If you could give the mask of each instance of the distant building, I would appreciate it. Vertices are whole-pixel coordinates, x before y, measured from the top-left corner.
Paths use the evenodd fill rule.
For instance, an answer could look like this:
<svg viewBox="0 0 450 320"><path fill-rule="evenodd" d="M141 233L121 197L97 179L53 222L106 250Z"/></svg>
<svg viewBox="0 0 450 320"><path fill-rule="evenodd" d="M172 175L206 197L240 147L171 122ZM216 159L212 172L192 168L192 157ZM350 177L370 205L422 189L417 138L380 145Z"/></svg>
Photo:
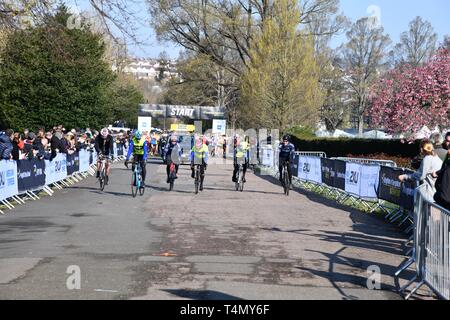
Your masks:
<svg viewBox="0 0 450 320"><path fill-rule="evenodd" d="M167 80L178 76L177 69L177 60L171 60L164 64L161 64L159 59L143 58L131 58L128 62L123 69L123 73L131 75L136 79L153 80L157 78L162 74L162 80ZM113 71L117 70L116 66L113 66Z"/></svg>

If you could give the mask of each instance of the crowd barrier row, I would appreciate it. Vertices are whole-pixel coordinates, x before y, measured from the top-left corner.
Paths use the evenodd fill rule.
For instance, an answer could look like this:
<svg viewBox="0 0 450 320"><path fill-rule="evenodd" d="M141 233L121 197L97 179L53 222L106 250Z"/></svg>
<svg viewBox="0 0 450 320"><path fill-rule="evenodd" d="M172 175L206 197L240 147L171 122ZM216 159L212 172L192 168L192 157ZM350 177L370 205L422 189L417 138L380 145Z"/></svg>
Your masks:
<svg viewBox="0 0 450 320"><path fill-rule="evenodd" d="M39 200L38 192L43 191L51 196L54 193L53 188L62 189L80 181L90 175L94 175L96 171L97 153L93 150L85 150L83 149L72 154L66 154L58 153L52 161L46 160L31 159L15 161L11 160L4 160L0 161L0 203L9 209L14 209L14 203L19 204L24 204L26 199ZM117 161L124 158L126 150L123 144L118 144L114 143L114 157ZM5 213L0 210L0 214Z"/></svg>
<svg viewBox="0 0 450 320"><path fill-rule="evenodd" d="M314 156L319 152L296 153L293 168L293 175L300 184L312 190L335 196L335 200L342 202L349 200L354 204L360 204L366 206L372 212L379 208L386 213L385 218L392 222L400 221L399 226L409 222L409 226L404 231L408 233L414 231L407 243L412 242L412 249L405 255L412 256L394 275L398 277L402 272L415 263L417 275L399 290L403 292L415 282L419 282L406 297L407 299L419 289L422 285L426 284L441 298L450 299L450 211L446 210L429 200L425 190L425 185L420 186L414 181L406 181L402 183L397 179L400 175L414 173L409 170L397 167L396 162L388 162L381 160L349 158L330 158ZM278 175L278 154L276 149L262 148L261 164L272 169L274 175Z"/></svg>

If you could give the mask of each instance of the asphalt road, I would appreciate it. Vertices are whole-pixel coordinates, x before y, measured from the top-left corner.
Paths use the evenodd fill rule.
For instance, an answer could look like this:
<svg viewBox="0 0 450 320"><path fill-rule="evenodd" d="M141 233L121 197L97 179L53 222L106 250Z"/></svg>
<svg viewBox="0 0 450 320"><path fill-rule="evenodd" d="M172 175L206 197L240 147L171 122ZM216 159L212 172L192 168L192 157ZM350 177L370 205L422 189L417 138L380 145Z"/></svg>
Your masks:
<svg viewBox="0 0 450 320"><path fill-rule="evenodd" d="M204 191L196 196L188 167L181 167L174 192L169 192L165 179L165 167L157 163L148 163L148 186L143 197L132 198L129 184L132 173L121 164L114 165L109 185L104 192L100 192L95 178L89 178L70 188L55 192L54 196L27 203L0 217L0 299L315 299L401 299L396 293L393 274L404 258L402 245L405 236L380 218L337 205L316 195L295 191L288 197L283 195L282 189L274 179L249 172L244 192L236 192L231 181L232 166L210 165L206 174ZM368 267L376 265L380 269L381 290L367 289ZM69 289L75 274L69 273L79 268L80 289ZM404 277L410 277L411 273L405 272Z"/></svg>

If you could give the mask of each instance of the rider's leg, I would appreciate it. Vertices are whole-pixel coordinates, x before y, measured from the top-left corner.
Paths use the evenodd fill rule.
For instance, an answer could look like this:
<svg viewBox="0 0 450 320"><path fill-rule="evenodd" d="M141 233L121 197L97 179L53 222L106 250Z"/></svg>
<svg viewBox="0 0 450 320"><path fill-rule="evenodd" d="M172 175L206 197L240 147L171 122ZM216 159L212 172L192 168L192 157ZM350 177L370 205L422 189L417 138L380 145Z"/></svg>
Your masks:
<svg viewBox="0 0 450 320"><path fill-rule="evenodd" d="M243 165L243 181L246 182L245 177L247 169L248 164L247 163L246 161Z"/></svg>
<svg viewBox="0 0 450 320"><path fill-rule="evenodd" d="M170 165L169 162L166 166L167 181L168 184L170 182L169 178L170 174Z"/></svg>
<svg viewBox="0 0 450 320"><path fill-rule="evenodd" d="M289 162L287 167L288 171L289 179L291 185L292 183L292 172L291 163Z"/></svg>
<svg viewBox="0 0 450 320"><path fill-rule="evenodd" d="M195 178L195 172L194 163L191 163L191 178Z"/></svg>
<svg viewBox="0 0 450 320"><path fill-rule="evenodd" d="M283 171L283 161L285 160L280 159L279 162L279 181L282 182L283 182L283 175L282 177Z"/></svg>
<svg viewBox="0 0 450 320"><path fill-rule="evenodd" d="M146 162L144 160L140 159L140 161L142 172L142 185L145 186L146 172Z"/></svg>
<svg viewBox="0 0 450 320"><path fill-rule="evenodd" d="M99 159L97 162L97 169L96 178L99 178L101 169L102 169L101 166L102 163Z"/></svg>
<svg viewBox="0 0 450 320"><path fill-rule="evenodd" d="M203 190L203 184L205 176L205 165L201 165L200 168L200 189Z"/></svg>

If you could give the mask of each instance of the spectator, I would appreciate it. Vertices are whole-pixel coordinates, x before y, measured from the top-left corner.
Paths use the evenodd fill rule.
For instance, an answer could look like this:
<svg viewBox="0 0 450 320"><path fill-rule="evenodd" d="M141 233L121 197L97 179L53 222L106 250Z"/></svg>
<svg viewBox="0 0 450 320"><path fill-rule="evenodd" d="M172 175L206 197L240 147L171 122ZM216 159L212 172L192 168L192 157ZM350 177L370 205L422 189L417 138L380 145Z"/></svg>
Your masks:
<svg viewBox="0 0 450 320"><path fill-rule="evenodd" d="M7 129L4 133L0 135L0 160L10 160L12 157L11 153L13 149L13 145L12 143L14 136L14 131L11 129Z"/></svg>
<svg viewBox="0 0 450 320"><path fill-rule="evenodd" d="M447 156L447 149L444 148L444 140L443 136L439 133L433 133L430 137L430 139L433 144L433 145L435 152L440 159L444 162Z"/></svg>
<svg viewBox="0 0 450 320"><path fill-rule="evenodd" d="M450 211L450 161L447 161L439 171L432 175L437 178L436 183L436 192L434 196L435 202Z"/></svg>
<svg viewBox="0 0 450 320"><path fill-rule="evenodd" d="M50 160L52 160L56 157L58 152L65 153L67 153L67 149L66 149L64 144L62 140L63 138L61 131L57 130L52 137L50 142L51 144L51 155Z"/></svg>
<svg viewBox="0 0 450 320"><path fill-rule="evenodd" d="M21 152L21 151L23 147L23 141L22 141L19 133L17 131L15 134L14 132L12 144L13 144L13 149L11 153L12 157L12 159L16 161L20 160Z"/></svg>
<svg viewBox="0 0 450 320"><path fill-rule="evenodd" d="M29 139L29 129L24 129L23 138L23 140L25 140Z"/></svg>
<svg viewBox="0 0 450 320"><path fill-rule="evenodd" d="M75 135L71 132L73 131L69 131L66 135L64 141L67 152L66 153L70 154L70 155L76 152L76 146Z"/></svg>
<svg viewBox="0 0 450 320"><path fill-rule="evenodd" d="M33 158L33 147L36 137L36 135L32 132L31 131L28 135L28 139L25 139L23 151L25 160L26 159L30 159Z"/></svg>
<svg viewBox="0 0 450 320"><path fill-rule="evenodd" d="M407 174L399 176L399 180L403 182L407 180L415 180L426 184L426 195L427 199L432 201L434 195L436 191L435 186L436 179L432 176L434 172L438 171L442 166L442 161L435 153L432 141L427 139L423 139L421 143L421 152L423 159L418 170L412 174Z"/></svg>
<svg viewBox="0 0 450 320"><path fill-rule="evenodd" d="M447 163L450 159L450 132L446 132L448 133L445 136L444 141L442 146L447 152L446 159L445 157L444 163Z"/></svg>

